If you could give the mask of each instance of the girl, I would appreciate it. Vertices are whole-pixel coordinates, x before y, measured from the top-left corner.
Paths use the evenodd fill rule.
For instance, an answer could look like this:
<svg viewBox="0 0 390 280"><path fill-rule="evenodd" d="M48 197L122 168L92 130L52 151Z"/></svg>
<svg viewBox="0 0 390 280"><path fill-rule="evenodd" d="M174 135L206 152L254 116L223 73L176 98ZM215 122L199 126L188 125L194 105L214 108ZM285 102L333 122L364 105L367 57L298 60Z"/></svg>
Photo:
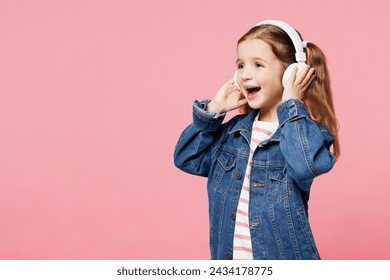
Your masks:
<svg viewBox="0 0 390 280"><path fill-rule="evenodd" d="M211 259L320 259L308 221L308 204L310 189L314 178L329 171L333 166L340 150L328 71L324 55L316 45L303 41L293 28L281 21L268 21L260 23L247 32L237 43L237 58L236 87L233 79L223 85L212 100L195 101L193 107L193 123L184 130L175 148L174 157L175 165L185 172L208 177L207 189L209 202ZM236 116L222 125L226 112L242 107L246 114ZM297 60L300 67L293 67L292 73L283 86L282 77L286 68ZM306 56L311 67L305 64Z"/></svg>

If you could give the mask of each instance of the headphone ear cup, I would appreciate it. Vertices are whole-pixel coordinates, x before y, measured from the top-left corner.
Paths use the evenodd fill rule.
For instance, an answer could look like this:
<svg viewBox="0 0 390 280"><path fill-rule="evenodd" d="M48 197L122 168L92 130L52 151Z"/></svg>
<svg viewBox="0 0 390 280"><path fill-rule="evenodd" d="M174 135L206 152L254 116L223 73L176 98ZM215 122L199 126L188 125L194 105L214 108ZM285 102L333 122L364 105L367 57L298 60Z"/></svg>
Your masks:
<svg viewBox="0 0 390 280"><path fill-rule="evenodd" d="M285 87L287 84L288 79L290 78L291 74L295 67L298 67L297 75L306 65L306 63L291 63L286 69L283 75L282 82L283 87Z"/></svg>
<svg viewBox="0 0 390 280"><path fill-rule="evenodd" d="M237 78L238 74L238 71L236 70L234 74L234 83L235 87L239 90L241 90L238 83L238 76Z"/></svg>

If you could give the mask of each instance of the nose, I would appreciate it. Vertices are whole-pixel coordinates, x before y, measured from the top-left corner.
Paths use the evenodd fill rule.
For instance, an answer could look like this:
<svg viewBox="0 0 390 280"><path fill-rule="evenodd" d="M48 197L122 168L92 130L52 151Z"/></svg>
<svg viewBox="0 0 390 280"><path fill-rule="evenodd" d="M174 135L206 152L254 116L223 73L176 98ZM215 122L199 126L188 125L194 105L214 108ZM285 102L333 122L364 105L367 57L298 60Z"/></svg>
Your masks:
<svg viewBox="0 0 390 280"><path fill-rule="evenodd" d="M241 74L241 79L244 80L250 80L253 76L253 72L251 68L250 67L246 67L242 69Z"/></svg>

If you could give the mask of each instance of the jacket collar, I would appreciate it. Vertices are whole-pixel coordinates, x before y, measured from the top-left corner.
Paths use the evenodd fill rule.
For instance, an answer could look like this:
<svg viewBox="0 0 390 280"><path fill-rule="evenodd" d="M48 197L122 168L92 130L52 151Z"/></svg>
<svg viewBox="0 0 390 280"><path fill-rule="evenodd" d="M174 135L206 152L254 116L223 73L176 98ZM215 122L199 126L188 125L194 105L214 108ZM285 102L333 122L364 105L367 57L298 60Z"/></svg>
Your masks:
<svg viewBox="0 0 390 280"><path fill-rule="evenodd" d="M229 134L233 133L238 132L243 136L244 136L248 143L249 145L250 143L251 135L253 123L254 120L257 116L260 110L258 109L254 109L256 110L253 110L247 115L244 118L237 122L229 132ZM263 145L269 142L274 141L279 141L280 133L280 128L278 128L275 132L270 138L266 140L261 143Z"/></svg>
<svg viewBox="0 0 390 280"><path fill-rule="evenodd" d="M255 119L259 112L259 109L255 109L257 110L253 110L236 124L229 132L229 133L233 133L238 131L242 132L243 131L251 131L254 119Z"/></svg>

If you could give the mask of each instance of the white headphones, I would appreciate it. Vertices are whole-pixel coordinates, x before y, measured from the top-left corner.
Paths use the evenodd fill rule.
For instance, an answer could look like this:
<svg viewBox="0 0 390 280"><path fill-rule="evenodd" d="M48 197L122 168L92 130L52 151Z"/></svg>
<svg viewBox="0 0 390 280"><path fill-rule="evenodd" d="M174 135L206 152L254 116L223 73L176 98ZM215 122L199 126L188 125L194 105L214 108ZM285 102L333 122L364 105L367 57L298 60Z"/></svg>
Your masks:
<svg viewBox="0 0 390 280"><path fill-rule="evenodd" d="M298 74L306 65L306 55L303 49L307 47L307 41L302 41L300 37L296 31L288 24L284 22L276 20L266 20L258 23L254 26L269 25L273 25L278 27L285 31L292 41L296 52L295 55L296 62L289 65L286 69L283 75L282 82L283 87L285 87L294 67L298 66ZM237 75L237 70L234 74L234 78L235 86L240 89L238 84Z"/></svg>

